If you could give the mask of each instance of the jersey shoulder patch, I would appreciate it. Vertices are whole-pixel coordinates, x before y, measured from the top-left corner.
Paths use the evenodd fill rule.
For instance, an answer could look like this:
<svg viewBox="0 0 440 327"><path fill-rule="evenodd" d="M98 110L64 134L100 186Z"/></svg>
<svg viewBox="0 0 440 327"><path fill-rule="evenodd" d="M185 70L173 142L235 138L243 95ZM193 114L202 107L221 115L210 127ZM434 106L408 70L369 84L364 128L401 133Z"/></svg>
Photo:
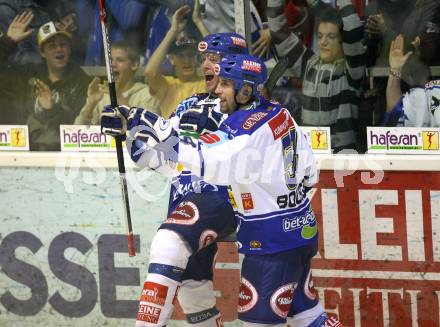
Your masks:
<svg viewBox="0 0 440 327"><path fill-rule="evenodd" d="M275 116L268 121L268 124L272 132L275 141L276 140L280 138L280 137L284 135L293 127L294 127L294 123L293 119L286 108L281 108Z"/></svg>

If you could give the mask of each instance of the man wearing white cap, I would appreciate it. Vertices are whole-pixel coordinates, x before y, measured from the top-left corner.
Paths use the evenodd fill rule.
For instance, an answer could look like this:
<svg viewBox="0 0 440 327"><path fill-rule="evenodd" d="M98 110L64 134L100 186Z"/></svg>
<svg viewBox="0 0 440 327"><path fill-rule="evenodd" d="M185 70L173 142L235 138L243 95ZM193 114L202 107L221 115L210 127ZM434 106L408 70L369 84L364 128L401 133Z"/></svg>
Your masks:
<svg viewBox="0 0 440 327"><path fill-rule="evenodd" d="M71 62L71 34L58 28L53 21L40 26L38 33L38 45L45 64L30 64L12 67L6 67L3 71L0 82L16 100L14 100L17 107L26 108L27 121L20 123L26 123L29 127L31 150L59 150L59 124L72 124L84 103L87 89L90 79L78 66ZM15 27L13 31L17 34L26 34L28 25L32 19L32 15L26 12L17 16L11 24Z"/></svg>

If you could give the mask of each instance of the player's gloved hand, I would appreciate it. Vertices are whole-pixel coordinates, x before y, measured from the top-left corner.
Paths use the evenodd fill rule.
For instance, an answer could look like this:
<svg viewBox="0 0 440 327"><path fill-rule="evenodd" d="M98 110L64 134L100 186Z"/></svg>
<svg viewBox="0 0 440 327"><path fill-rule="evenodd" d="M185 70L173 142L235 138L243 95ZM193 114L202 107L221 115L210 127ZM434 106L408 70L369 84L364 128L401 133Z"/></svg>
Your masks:
<svg viewBox="0 0 440 327"><path fill-rule="evenodd" d="M174 129L170 121L165 119L158 115L142 108L132 107L129 113L127 121L127 128L130 138L141 141L151 148L155 148L159 144L165 142L169 139L174 136L177 138L177 133Z"/></svg>
<svg viewBox="0 0 440 327"><path fill-rule="evenodd" d="M202 97L198 95L194 95L192 96L187 98L182 101L178 104L176 108L175 113L177 116L181 116L187 109L197 104L197 102L201 100L203 98Z"/></svg>
<svg viewBox="0 0 440 327"><path fill-rule="evenodd" d="M110 105L104 107L101 113L101 131L102 133L116 137L120 137L124 140L126 137L127 119L130 109L129 107L121 105L121 106L114 107Z"/></svg>
<svg viewBox="0 0 440 327"><path fill-rule="evenodd" d="M214 111L212 106L203 106L195 105L188 109L181 117L179 127L180 129L190 131L196 132L200 134L203 134L212 132L217 131L222 119L223 114Z"/></svg>

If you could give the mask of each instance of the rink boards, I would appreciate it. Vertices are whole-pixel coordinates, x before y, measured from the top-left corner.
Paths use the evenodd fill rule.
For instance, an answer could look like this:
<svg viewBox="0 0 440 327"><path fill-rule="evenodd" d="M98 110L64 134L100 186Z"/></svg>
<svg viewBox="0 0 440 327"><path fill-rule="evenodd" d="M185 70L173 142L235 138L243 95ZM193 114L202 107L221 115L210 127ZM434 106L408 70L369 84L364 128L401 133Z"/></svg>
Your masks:
<svg viewBox="0 0 440 327"><path fill-rule="evenodd" d="M154 173L135 170L127 159L128 181L133 224L138 254L132 259L127 255L120 190L114 154L16 153L0 153L0 266L0 326L133 326L141 284L145 276L151 238L166 213L168 180ZM327 311L337 315L346 326L440 326L440 165L434 156L420 156L348 155L344 156L318 155L317 159L321 169L320 183L313 191L313 205L318 217L320 232L320 249L313 266L314 284ZM235 251L234 243L221 243L221 251L217 260L215 286L219 307L228 326L239 325L235 313L238 291L240 258ZM178 309L173 325L182 325L183 316Z"/></svg>

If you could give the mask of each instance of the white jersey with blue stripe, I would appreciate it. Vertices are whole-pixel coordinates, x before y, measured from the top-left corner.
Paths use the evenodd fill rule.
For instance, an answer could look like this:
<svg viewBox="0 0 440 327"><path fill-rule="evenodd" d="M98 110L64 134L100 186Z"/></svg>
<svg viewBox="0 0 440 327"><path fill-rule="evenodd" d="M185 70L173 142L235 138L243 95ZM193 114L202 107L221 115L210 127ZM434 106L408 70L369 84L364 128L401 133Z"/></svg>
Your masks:
<svg viewBox="0 0 440 327"><path fill-rule="evenodd" d="M239 110L230 115L221 125L217 132L202 136L197 140L184 137L179 145L179 163L208 182L220 185L231 185L238 225L237 239L240 253L253 254L264 254L281 252L311 243L317 236L317 226L316 219L305 191L317 182L318 175L313 154L303 133L286 109L274 102L265 102L254 106L247 110Z"/></svg>
<svg viewBox="0 0 440 327"><path fill-rule="evenodd" d="M384 125L388 126L409 127L440 127L440 80L433 80L426 84L425 87L419 87L413 88L403 95L398 103L393 107L392 111L386 114Z"/></svg>
<svg viewBox="0 0 440 327"><path fill-rule="evenodd" d="M173 177L170 190L168 213L169 215L181 201L190 193L214 192L218 192L228 200L228 194L226 186L217 186L206 182L201 178L191 173L191 171L183 170L178 166L179 171L178 175ZM177 106L176 111L170 118L174 121L173 125L179 125L176 123L187 109L194 105L200 105L211 106L215 111L220 112L219 103L219 99L207 93L200 94L196 94L184 100Z"/></svg>

